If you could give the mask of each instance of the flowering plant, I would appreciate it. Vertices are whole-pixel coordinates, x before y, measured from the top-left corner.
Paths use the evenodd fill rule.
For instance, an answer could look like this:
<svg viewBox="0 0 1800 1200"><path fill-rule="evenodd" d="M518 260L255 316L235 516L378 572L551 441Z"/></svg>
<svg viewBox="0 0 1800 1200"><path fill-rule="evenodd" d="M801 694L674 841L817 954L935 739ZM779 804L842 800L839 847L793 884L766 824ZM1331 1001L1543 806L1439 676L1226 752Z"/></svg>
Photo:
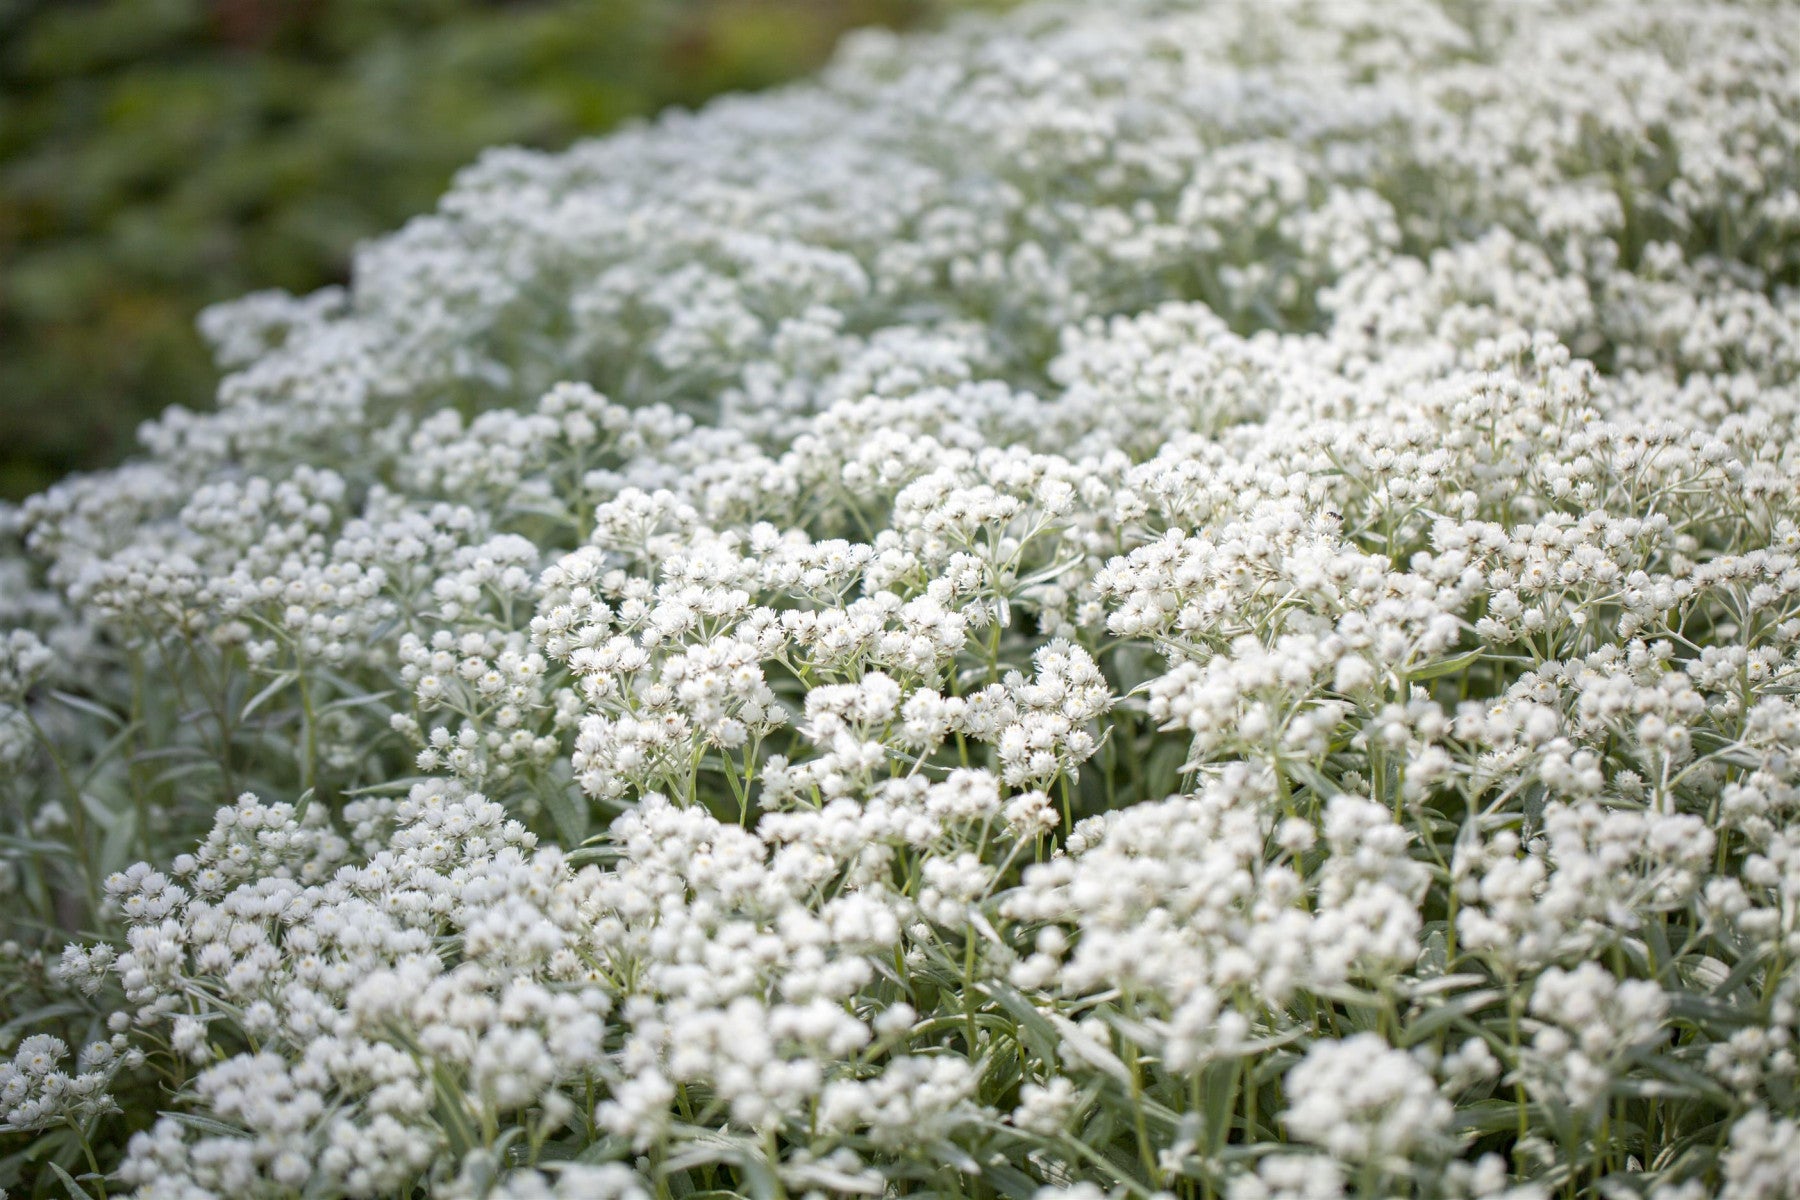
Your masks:
<svg viewBox="0 0 1800 1200"><path fill-rule="evenodd" d="M436 213L365 249L347 291L248 297L205 318L228 377L217 413L167 413L126 468L69 480L12 512L0 678L10 1062L0 1072L12 1175L159 1200L217 1197L846 1195L1771 1198L1800 1191L1800 702L1800 14L1781 6L1592 0L1488 5L1135 1L1041 6L923 38L863 37L813 86L718 105L552 155L497 150L464 173Z"/></svg>

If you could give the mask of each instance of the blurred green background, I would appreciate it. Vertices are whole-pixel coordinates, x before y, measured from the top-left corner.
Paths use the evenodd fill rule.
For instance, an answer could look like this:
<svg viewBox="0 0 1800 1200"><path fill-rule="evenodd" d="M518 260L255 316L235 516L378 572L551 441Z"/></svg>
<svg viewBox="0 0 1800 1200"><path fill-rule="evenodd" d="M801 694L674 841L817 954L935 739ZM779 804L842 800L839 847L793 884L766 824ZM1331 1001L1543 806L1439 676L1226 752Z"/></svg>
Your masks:
<svg viewBox="0 0 1800 1200"><path fill-rule="evenodd" d="M204 406L217 380L193 320L204 305L265 286L304 291L344 279L353 245L431 207L454 170L494 143L554 147L670 105L694 105L719 92L768 86L813 69L850 26L914 26L983 0L0 0L0 497L20 498L72 470L108 465L131 450L138 422L171 403Z"/></svg>

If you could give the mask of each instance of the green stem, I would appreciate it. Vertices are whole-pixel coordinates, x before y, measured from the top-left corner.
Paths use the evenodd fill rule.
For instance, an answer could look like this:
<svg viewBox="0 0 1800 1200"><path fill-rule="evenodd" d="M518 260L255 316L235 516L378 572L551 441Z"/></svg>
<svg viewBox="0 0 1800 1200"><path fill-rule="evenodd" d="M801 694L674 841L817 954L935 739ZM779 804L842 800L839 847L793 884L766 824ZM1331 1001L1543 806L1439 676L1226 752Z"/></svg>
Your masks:
<svg viewBox="0 0 1800 1200"><path fill-rule="evenodd" d="M82 1126L75 1125L71 1121L90 1171L95 1178L95 1186L98 1192L98 1200L106 1200L107 1194L104 1174L101 1170L91 1144L88 1129Z"/></svg>
<svg viewBox="0 0 1800 1200"><path fill-rule="evenodd" d="M315 787L317 752L317 725L313 706L310 679L302 666L295 672L302 707L303 729L302 792L309 791Z"/></svg>
<svg viewBox="0 0 1800 1200"><path fill-rule="evenodd" d="M87 817L78 788L60 754L27 705L21 704L20 709L33 732L50 758L69 799L71 823L83 885L90 908L90 916L97 916L100 906L99 894L89 856L91 840Z"/></svg>
<svg viewBox="0 0 1800 1200"><path fill-rule="evenodd" d="M1136 1046L1127 1043L1131 1098L1136 1138L1140 1160L1149 1179L1155 1187L1162 1188L1163 1175L1148 1133L1140 1059Z"/></svg>

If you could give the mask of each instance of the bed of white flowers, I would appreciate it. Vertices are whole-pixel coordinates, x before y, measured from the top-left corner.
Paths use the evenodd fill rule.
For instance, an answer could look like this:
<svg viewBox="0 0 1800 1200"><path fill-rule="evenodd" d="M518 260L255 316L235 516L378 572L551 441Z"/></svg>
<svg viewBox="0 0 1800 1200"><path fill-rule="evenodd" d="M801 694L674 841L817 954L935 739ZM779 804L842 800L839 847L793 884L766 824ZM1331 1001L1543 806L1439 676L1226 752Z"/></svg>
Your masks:
<svg viewBox="0 0 1800 1200"><path fill-rule="evenodd" d="M228 375L216 413L171 412L144 430L142 457L7 510L0 598L0 1182L31 1196L561 1198L915 1196L1794 1198L1800 1184L1800 8L1774 3L1094 0L850 45L816 84L676 116L556 155L497 150L463 173L436 213L363 250L347 290L247 297L205 318Z"/></svg>

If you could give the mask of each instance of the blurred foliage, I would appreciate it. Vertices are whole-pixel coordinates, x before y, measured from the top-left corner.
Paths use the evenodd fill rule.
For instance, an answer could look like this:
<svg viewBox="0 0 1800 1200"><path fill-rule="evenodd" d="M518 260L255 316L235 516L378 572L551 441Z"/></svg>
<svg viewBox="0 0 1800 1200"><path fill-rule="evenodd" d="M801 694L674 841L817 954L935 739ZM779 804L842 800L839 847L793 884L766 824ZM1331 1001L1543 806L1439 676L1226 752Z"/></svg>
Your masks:
<svg viewBox="0 0 1800 1200"><path fill-rule="evenodd" d="M454 171L490 144L561 145L629 118L791 78L819 64L843 30L861 24L909 25L934 17L956 0L0 0L0 496L24 496L70 470L106 465L130 450L137 423L172 402L203 405L217 381L193 319L206 304L264 286L303 291L345 278L353 244L430 207Z"/></svg>

